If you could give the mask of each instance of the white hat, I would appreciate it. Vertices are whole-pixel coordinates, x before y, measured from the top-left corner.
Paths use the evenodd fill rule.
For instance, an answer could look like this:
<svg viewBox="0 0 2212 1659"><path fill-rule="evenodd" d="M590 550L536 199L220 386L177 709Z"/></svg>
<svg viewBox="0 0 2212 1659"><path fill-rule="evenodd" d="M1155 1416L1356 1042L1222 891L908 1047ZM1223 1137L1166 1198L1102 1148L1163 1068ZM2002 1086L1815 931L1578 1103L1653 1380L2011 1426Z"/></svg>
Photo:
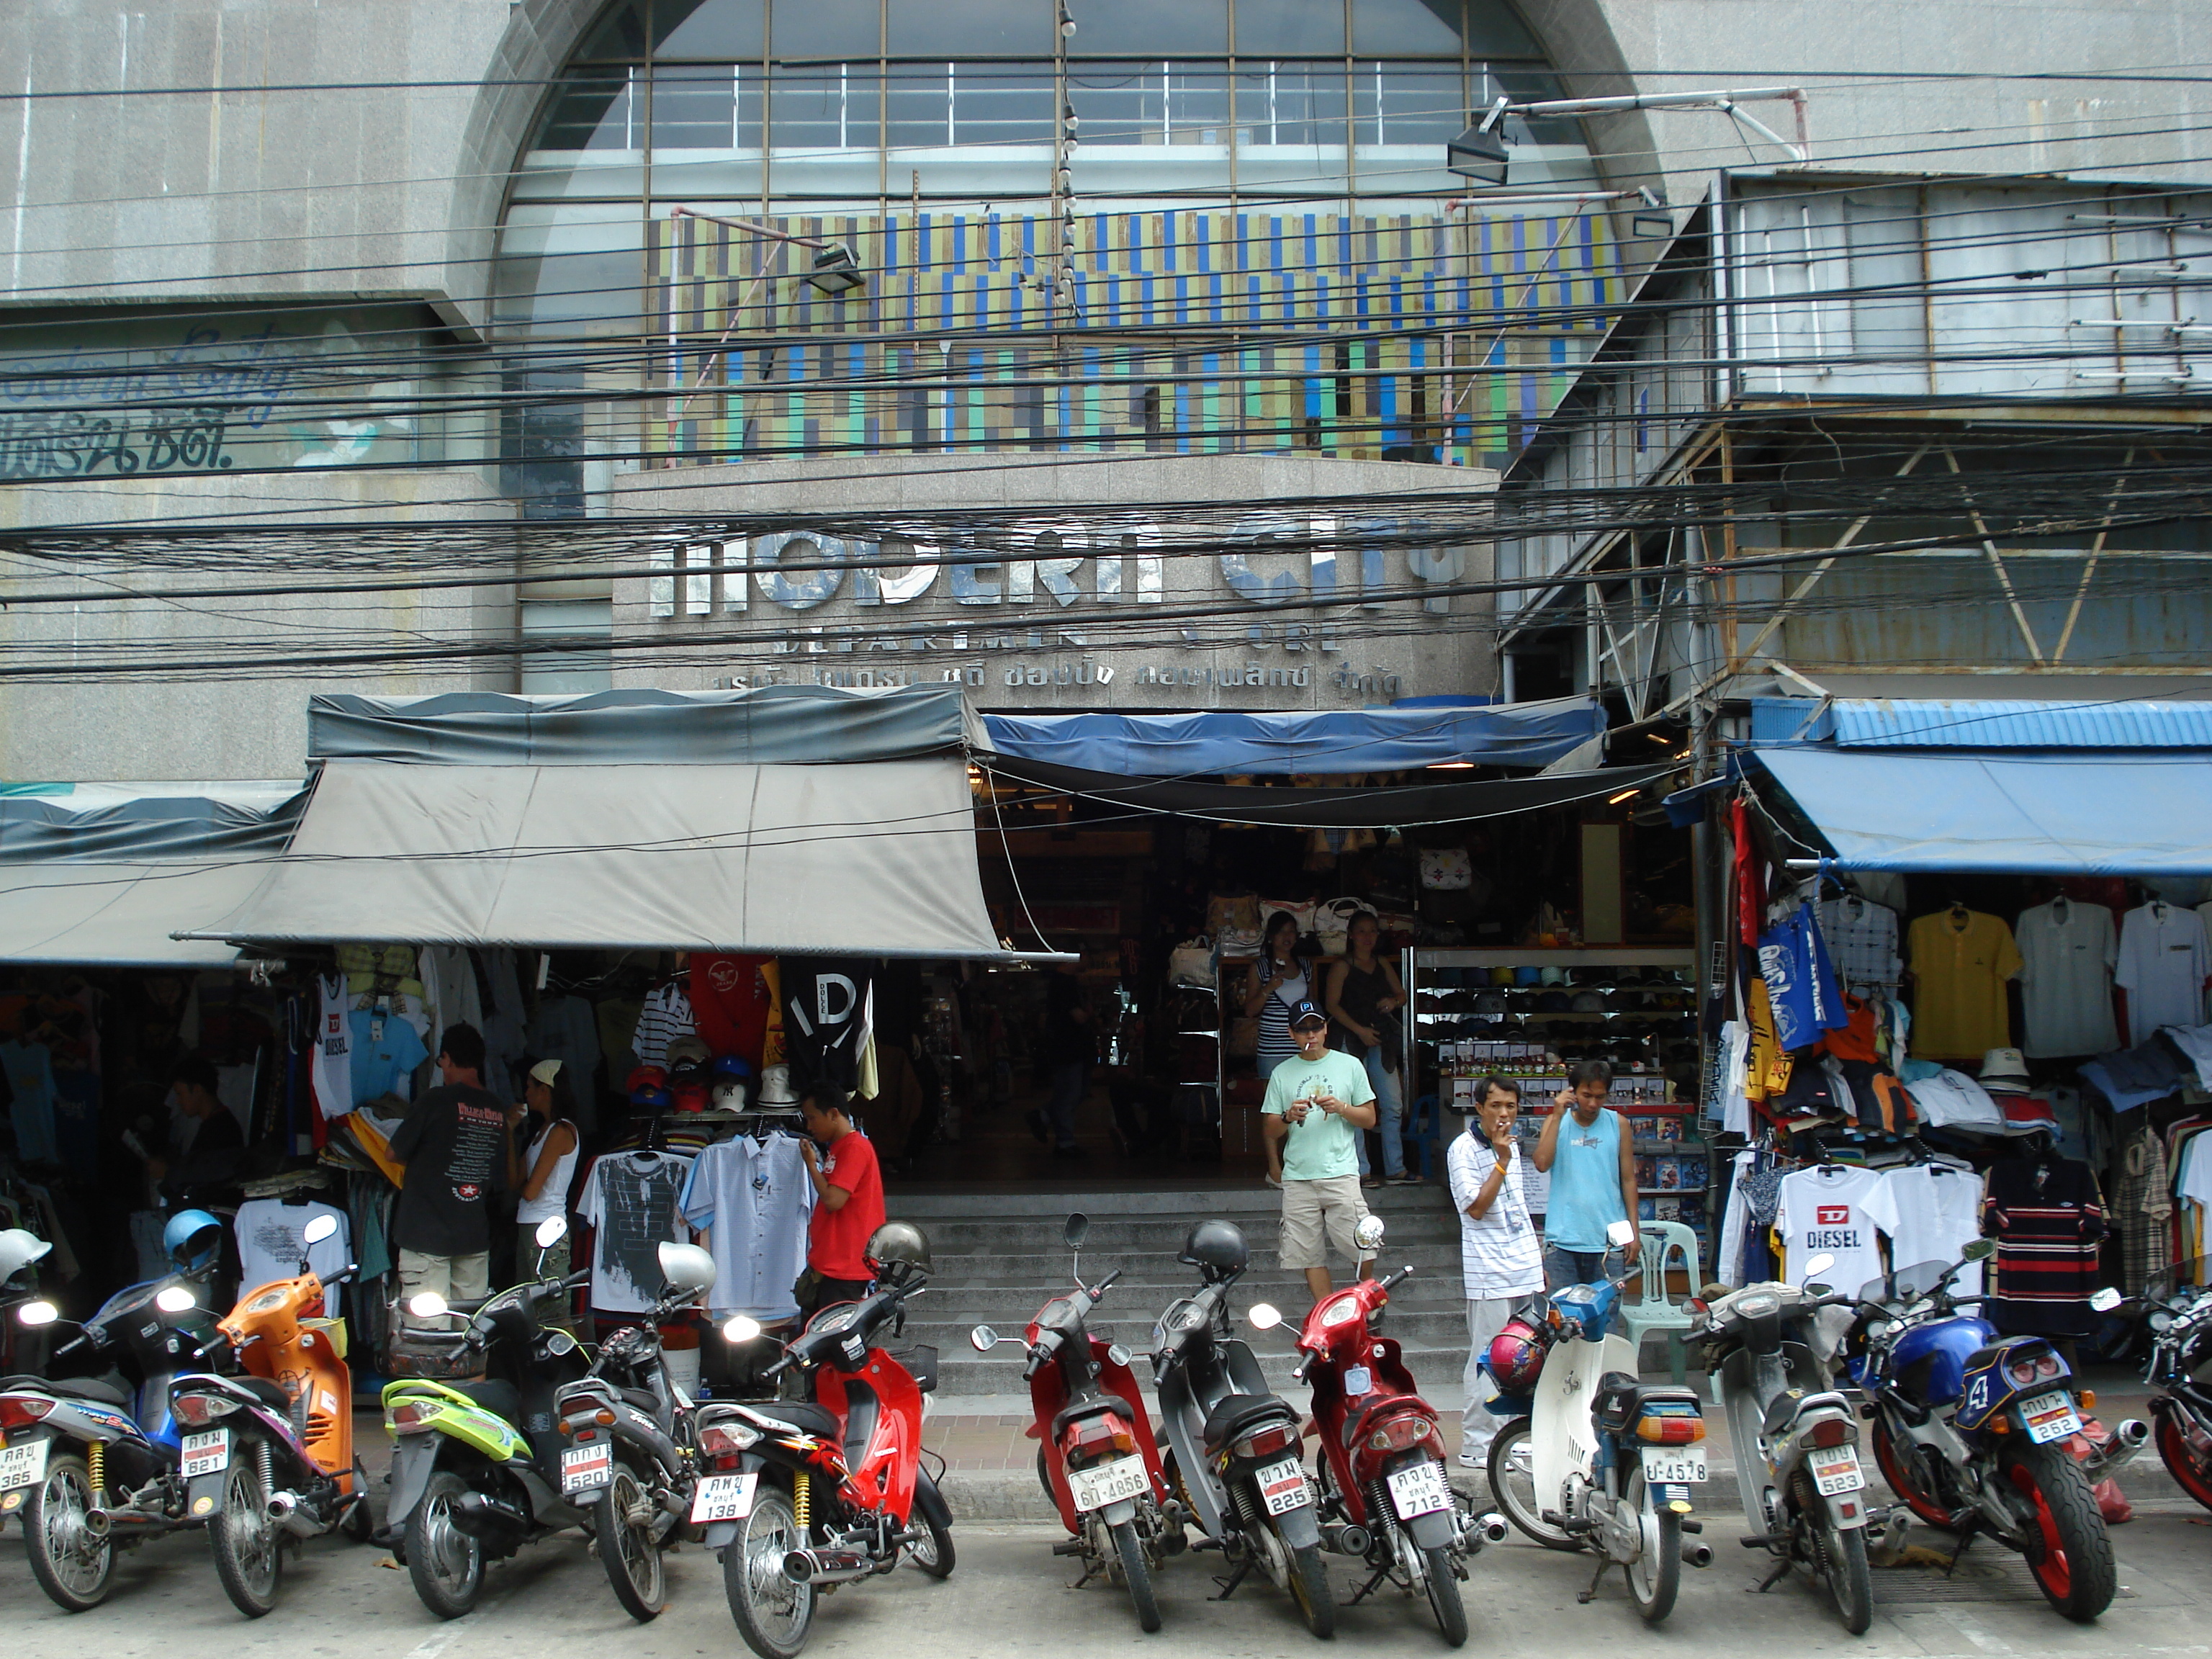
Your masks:
<svg viewBox="0 0 2212 1659"><path fill-rule="evenodd" d="M732 1079L717 1085L713 1091L713 1103L715 1109L736 1111L744 1110L745 1104L745 1085L741 1080Z"/></svg>
<svg viewBox="0 0 2212 1659"><path fill-rule="evenodd" d="M799 1097L792 1091L788 1065L780 1064L766 1067L762 1075L758 1102L763 1106L798 1104Z"/></svg>
<svg viewBox="0 0 2212 1659"><path fill-rule="evenodd" d="M530 1069L528 1075L531 1080L550 1087L553 1085L564 1063L558 1058L549 1058L539 1061Z"/></svg>
<svg viewBox="0 0 2212 1659"><path fill-rule="evenodd" d="M2008 1091L2024 1091L2032 1086L2023 1054L2016 1048L1997 1048L1989 1050L1984 1059L1978 1080L1985 1090L2001 1090Z"/></svg>

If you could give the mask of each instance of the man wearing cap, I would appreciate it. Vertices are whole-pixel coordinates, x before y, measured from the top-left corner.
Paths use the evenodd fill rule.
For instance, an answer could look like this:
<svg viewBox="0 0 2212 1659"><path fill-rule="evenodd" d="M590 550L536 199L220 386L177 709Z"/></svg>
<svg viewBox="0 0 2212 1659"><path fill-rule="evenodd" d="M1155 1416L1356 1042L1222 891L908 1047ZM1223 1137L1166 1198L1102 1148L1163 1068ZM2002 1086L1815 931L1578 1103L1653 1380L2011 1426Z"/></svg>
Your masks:
<svg viewBox="0 0 2212 1659"><path fill-rule="evenodd" d="M1332 1242L1364 1278L1370 1270L1372 1256L1361 1253L1353 1234L1367 1212L1358 1182L1358 1133L1376 1123L1375 1095L1363 1064L1328 1047L1328 1020L1310 999L1297 1002L1287 1020L1297 1052L1271 1073L1261 1110L1269 1180L1284 1192L1279 1254L1283 1267L1303 1271L1316 1303L1332 1290L1326 1246Z"/></svg>

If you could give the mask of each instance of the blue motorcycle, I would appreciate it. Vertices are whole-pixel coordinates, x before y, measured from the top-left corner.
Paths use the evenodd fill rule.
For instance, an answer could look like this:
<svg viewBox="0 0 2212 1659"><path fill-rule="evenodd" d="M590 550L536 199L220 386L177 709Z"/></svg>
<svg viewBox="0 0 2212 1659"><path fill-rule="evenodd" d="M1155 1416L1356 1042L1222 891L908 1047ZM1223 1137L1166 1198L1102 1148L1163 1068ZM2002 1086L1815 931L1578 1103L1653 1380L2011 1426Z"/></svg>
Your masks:
<svg viewBox="0 0 2212 1659"><path fill-rule="evenodd" d="M2024 1556L2043 1595L2059 1613L2076 1622L2092 1622L2106 1608L2117 1589L2112 1545L2087 1475L2063 1443L2081 1431L2085 1401L2076 1395L2069 1367L2049 1341L2034 1336L2000 1337L1988 1321L1962 1310L1985 1299L1953 1294L1953 1279L1964 1266L1995 1253L1993 1241L1968 1244L1960 1263L1920 1263L1872 1282L1859 1291L1860 1311L1846 1346L1848 1371L1871 1402L1876 1461L1891 1488L1919 1520L1956 1534L1962 1552L1976 1535L1988 1534Z"/></svg>

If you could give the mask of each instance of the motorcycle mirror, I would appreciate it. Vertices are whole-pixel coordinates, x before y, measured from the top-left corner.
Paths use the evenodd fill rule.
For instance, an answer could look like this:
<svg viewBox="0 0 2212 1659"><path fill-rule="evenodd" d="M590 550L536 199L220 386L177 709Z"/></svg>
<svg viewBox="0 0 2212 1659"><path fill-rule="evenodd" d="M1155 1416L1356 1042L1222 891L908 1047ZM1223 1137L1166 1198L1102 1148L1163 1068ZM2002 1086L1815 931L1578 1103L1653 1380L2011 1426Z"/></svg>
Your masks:
<svg viewBox="0 0 2212 1659"><path fill-rule="evenodd" d="M541 1250L549 1249L567 1236L568 1224L565 1216L556 1214L539 1223L533 1236L536 1247Z"/></svg>
<svg viewBox="0 0 2212 1659"><path fill-rule="evenodd" d="M1269 1304L1257 1303L1248 1310L1247 1319L1255 1329L1264 1331L1273 1328L1283 1322L1283 1316L1279 1309Z"/></svg>
<svg viewBox="0 0 2212 1659"><path fill-rule="evenodd" d="M194 1297L191 1291L180 1285L170 1285L160 1290L155 1297L155 1304L161 1311L175 1314L191 1310L196 1305Z"/></svg>
<svg viewBox="0 0 2212 1659"><path fill-rule="evenodd" d="M2124 1299L2118 1291L2110 1286L2096 1291L2089 1299L2091 1309L2100 1313L2109 1313L2118 1309Z"/></svg>
<svg viewBox="0 0 2212 1659"><path fill-rule="evenodd" d="M1064 1243L1071 1249L1079 1249L1086 1240L1090 1226L1090 1219L1085 1212L1076 1212L1068 1216L1063 1228Z"/></svg>
<svg viewBox="0 0 2212 1659"><path fill-rule="evenodd" d="M1978 1238L1966 1244L1962 1251L1962 1260L1966 1261L1977 1261L1984 1260L1996 1253L1997 1245L1996 1240L1986 1238Z"/></svg>
<svg viewBox="0 0 2212 1659"><path fill-rule="evenodd" d="M337 1233L339 1223L336 1214L324 1213L308 1221L301 1234L304 1243L312 1246L331 1237Z"/></svg>
<svg viewBox="0 0 2212 1659"><path fill-rule="evenodd" d="M17 1319L20 1323L29 1328L40 1328L54 1323L59 1317L58 1307L49 1302L41 1300L26 1303L18 1310Z"/></svg>
<svg viewBox="0 0 2212 1659"><path fill-rule="evenodd" d="M1816 1297L1824 1297L1833 1293L1833 1286L1824 1282L1808 1281L1802 1287L1808 1295Z"/></svg>
<svg viewBox="0 0 2212 1659"><path fill-rule="evenodd" d="M428 1319L442 1317L449 1311L449 1305L446 1298L437 1292L426 1291L417 1294L408 1301L408 1311L417 1319Z"/></svg>
<svg viewBox="0 0 2212 1659"><path fill-rule="evenodd" d="M1001 1339L994 1328L986 1324L979 1324L973 1328L969 1334L970 1344L979 1352L988 1352L996 1346Z"/></svg>
<svg viewBox="0 0 2212 1659"><path fill-rule="evenodd" d="M1608 1244L1616 1249L1624 1249L1637 1238L1637 1231L1634 1224L1626 1220L1620 1220L1609 1224L1606 1230Z"/></svg>
<svg viewBox="0 0 2212 1659"><path fill-rule="evenodd" d="M1355 1226L1355 1244L1362 1252L1371 1252L1380 1249L1387 1231L1382 1218L1370 1212L1362 1217Z"/></svg>
<svg viewBox="0 0 2212 1659"><path fill-rule="evenodd" d="M1812 1256L1804 1265L1802 1276L1806 1279L1824 1273L1835 1265L1836 1257L1832 1254L1824 1252Z"/></svg>
<svg viewBox="0 0 2212 1659"><path fill-rule="evenodd" d="M2170 1329L2174 1322L2174 1316L2167 1310L2160 1309L2152 1312L2148 1317L2148 1323L2153 1333L2162 1334Z"/></svg>
<svg viewBox="0 0 2212 1659"><path fill-rule="evenodd" d="M763 1328L757 1320L740 1314L731 1318L720 1328L726 1341L734 1344L749 1342L759 1337Z"/></svg>

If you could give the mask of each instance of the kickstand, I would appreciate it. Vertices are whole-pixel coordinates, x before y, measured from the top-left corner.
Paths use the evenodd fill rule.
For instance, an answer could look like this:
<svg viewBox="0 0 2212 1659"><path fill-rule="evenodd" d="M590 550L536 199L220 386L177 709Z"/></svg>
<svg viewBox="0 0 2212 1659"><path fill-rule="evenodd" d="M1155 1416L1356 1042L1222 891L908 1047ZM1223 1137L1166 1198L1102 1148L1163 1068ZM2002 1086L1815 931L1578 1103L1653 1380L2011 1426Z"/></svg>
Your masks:
<svg viewBox="0 0 2212 1659"><path fill-rule="evenodd" d="M1083 1573L1069 1588L1073 1589L1080 1589L1103 1571L1104 1564L1103 1559L1091 1558L1086 1559Z"/></svg>
<svg viewBox="0 0 2212 1659"><path fill-rule="evenodd" d="M1347 1605L1357 1605L1382 1584L1389 1577L1389 1571L1387 1567L1376 1571L1351 1598Z"/></svg>
<svg viewBox="0 0 2212 1659"><path fill-rule="evenodd" d="M1577 1604L1587 1604L1595 1599L1606 1573L1613 1564L1610 1559L1601 1556L1589 1586L1577 1593Z"/></svg>
<svg viewBox="0 0 2212 1659"><path fill-rule="evenodd" d="M1216 1577L1214 1582L1221 1587L1220 1595L1208 1599L1218 1601L1228 1600L1250 1570L1253 1560L1249 1556L1237 1565L1234 1571L1225 1578Z"/></svg>
<svg viewBox="0 0 2212 1659"><path fill-rule="evenodd" d="M1784 1577L1791 1565L1791 1559L1786 1552L1780 1555L1773 1570L1757 1585L1753 1593L1764 1594Z"/></svg>
<svg viewBox="0 0 2212 1659"><path fill-rule="evenodd" d="M1952 1577L1958 1564L1979 1531L1978 1518L1969 1511L1959 1523L1959 1540L1953 1554L1946 1565L1945 1574L1947 1579Z"/></svg>

